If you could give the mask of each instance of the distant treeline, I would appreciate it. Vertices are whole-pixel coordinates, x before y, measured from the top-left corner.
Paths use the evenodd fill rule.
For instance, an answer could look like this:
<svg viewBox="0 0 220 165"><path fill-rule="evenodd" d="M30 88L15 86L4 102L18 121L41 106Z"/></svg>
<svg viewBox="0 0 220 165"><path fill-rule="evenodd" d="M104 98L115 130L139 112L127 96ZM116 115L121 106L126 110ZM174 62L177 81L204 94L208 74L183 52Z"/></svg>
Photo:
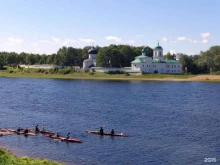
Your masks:
<svg viewBox="0 0 220 165"><path fill-rule="evenodd" d="M78 66L82 67L84 59L88 59L88 50L92 47L87 46L82 49L80 48L67 47L63 47L58 50L56 54L49 55L41 54L43 55L37 54L31 54L23 52L19 54L14 52L0 52L0 69L2 69L4 65L13 66L20 64L27 64L31 65L36 64L52 64L64 66ZM208 51L202 52L198 55L193 55L189 56L181 53L177 54L172 54L168 53L164 55L164 59L175 59L176 56L179 56L179 59L182 64L183 68L182 68L185 73L187 67L187 73L197 74L200 73L209 73L211 67L211 71L215 72L220 71L220 46L212 46ZM131 66L131 61L133 61L137 55L141 55L141 51L144 46L138 47L126 45L109 45L111 46L102 47L96 46L95 48L99 51L96 58L97 66L104 67L127 67ZM153 49L147 46L146 48L147 52L147 56L153 56Z"/></svg>

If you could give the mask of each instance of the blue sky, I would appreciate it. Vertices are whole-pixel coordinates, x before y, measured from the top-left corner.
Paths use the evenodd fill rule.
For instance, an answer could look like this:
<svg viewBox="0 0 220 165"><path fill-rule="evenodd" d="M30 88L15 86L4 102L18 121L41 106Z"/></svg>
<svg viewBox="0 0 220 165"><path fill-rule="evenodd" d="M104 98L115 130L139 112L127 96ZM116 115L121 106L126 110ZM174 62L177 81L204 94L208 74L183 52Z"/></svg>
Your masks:
<svg viewBox="0 0 220 165"><path fill-rule="evenodd" d="M195 54L207 50L210 46L219 45L220 31L220 0L185 0L181 1L175 0L92 0L14 0L0 0L0 18L1 22L0 27L0 51L6 51L40 53L44 53L48 54L57 52L58 49L63 46L70 46L80 48L91 45L107 46L111 44L127 44L137 46L147 45L153 48L157 45L158 39L166 54L169 51L177 53Z"/></svg>

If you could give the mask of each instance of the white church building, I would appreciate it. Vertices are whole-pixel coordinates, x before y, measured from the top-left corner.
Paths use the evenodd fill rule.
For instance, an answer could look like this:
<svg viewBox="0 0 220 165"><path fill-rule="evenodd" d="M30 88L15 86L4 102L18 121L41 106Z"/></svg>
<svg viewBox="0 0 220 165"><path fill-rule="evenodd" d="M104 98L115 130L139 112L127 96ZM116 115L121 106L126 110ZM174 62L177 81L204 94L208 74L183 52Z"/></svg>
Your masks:
<svg viewBox="0 0 220 165"><path fill-rule="evenodd" d="M182 64L177 60L164 60L163 53L163 49L159 44L154 48L153 53L153 57L146 56L146 51L145 47L142 51L142 54L139 56L135 57L135 60L131 62L131 70L127 72L134 73L141 73L139 72L146 73L153 73L172 74L181 74L182 72Z"/></svg>
<svg viewBox="0 0 220 165"><path fill-rule="evenodd" d="M146 51L145 47L142 51L142 55L135 57L135 60L131 62L131 67L121 68L110 68L96 67L96 56L98 52L93 46L88 52L89 56L89 58L83 61L83 69L86 70L92 69L96 71L96 72L100 72L119 71L137 74L135 73L152 73L171 74L181 74L182 72L182 64L177 60L179 59L171 60L164 60L163 53L163 49L159 44L154 48L153 53L153 57L150 57L146 55Z"/></svg>
<svg viewBox="0 0 220 165"><path fill-rule="evenodd" d="M83 69L87 69L92 67L96 67L96 56L98 52L97 49L96 50L93 46L88 52L89 56L89 58L83 61Z"/></svg>

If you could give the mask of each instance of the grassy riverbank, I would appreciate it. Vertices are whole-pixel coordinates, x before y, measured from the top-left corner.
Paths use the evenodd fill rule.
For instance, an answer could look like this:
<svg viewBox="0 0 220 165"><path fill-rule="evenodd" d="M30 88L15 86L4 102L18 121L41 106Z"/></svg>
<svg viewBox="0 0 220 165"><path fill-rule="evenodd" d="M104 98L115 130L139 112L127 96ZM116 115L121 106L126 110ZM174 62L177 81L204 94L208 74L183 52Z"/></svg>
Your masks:
<svg viewBox="0 0 220 165"><path fill-rule="evenodd" d="M44 159L35 159L27 157L17 158L19 157L14 156L10 153L8 151L4 151L6 150L0 148L0 164L3 165L64 165L63 163L59 163L51 161Z"/></svg>
<svg viewBox="0 0 220 165"><path fill-rule="evenodd" d="M64 79L73 79L94 80L129 80L136 81L134 80L141 81L213 81L220 82L220 75L182 75L162 74L146 74L138 76L123 74L111 74L95 72L94 73L76 72L63 73L63 72L59 73L59 72L55 73L50 70L34 69L26 69L22 70L10 68L6 69L8 70L0 70L0 77L16 77L37 78L43 78Z"/></svg>

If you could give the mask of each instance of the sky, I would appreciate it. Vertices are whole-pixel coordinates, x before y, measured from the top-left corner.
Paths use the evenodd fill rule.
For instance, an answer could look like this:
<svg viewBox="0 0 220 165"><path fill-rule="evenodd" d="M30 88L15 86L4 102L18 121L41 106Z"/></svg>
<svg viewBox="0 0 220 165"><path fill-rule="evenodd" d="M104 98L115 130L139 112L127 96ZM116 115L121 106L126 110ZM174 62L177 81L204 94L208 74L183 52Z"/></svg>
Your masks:
<svg viewBox="0 0 220 165"><path fill-rule="evenodd" d="M45 54L49 54L56 53L60 47L65 46L69 47L82 48L85 46L107 46L111 44L125 44L135 46L147 46L154 48L159 43L164 48L164 55L168 52L175 53L198 54L202 51L206 51L212 46L219 45L220 33L220 0L184 0L180 1L176 0L108 0L17 0L0 0L0 51L36 53Z"/></svg>

